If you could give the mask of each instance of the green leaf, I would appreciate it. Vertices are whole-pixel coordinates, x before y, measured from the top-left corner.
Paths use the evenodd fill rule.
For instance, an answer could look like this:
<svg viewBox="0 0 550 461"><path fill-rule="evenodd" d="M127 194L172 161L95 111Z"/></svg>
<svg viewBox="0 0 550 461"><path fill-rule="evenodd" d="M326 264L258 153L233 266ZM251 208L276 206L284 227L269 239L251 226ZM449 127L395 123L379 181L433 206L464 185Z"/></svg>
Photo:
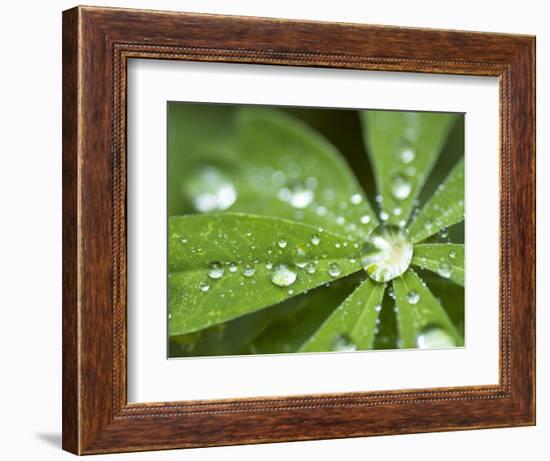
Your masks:
<svg viewBox="0 0 550 461"><path fill-rule="evenodd" d="M464 296L465 292L464 287L457 284L447 279L442 278L433 273L428 271L418 274L428 286L432 293L444 308L452 322L456 327L462 337L464 337L464 322L465 318L464 303Z"/></svg>
<svg viewBox="0 0 550 461"><path fill-rule="evenodd" d="M189 179L204 177L205 167L219 186L232 187L236 193L236 201L227 208L231 211L270 215L316 225L340 234L363 239L377 224L377 220L356 178L340 152L320 134L297 119L276 110L257 107L246 107L235 110L233 125L233 135L230 142L220 145L206 141L202 147L202 154L196 164L187 167ZM193 192L200 193L198 186ZM207 182L202 178L201 185Z"/></svg>
<svg viewBox="0 0 550 461"><path fill-rule="evenodd" d="M364 139L373 168L377 189L383 200L380 206L382 210L388 214L388 223L395 224L408 221L417 196L430 173L446 141L450 129L457 118L456 114L394 111L370 111L361 111Z"/></svg>
<svg viewBox="0 0 550 461"><path fill-rule="evenodd" d="M169 335L179 335L199 330L246 314L280 302L288 298L361 269L357 260L358 244L348 241L337 235L312 226L272 217L227 212L219 214L190 215L170 218L168 251L169 271ZM293 272L297 276L294 282L288 283Z"/></svg>
<svg viewBox="0 0 550 461"><path fill-rule="evenodd" d="M446 347L463 346L463 339L449 318L445 310L420 278L413 270L409 269L403 276L394 279L393 284L396 300L398 326L401 348L432 347Z"/></svg>
<svg viewBox="0 0 550 461"><path fill-rule="evenodd" d="M307 295L301 295L289 299L281 303L234 319L224 323L218 324L189 334L169 336L170 357L190 357L219 355L239 355L251 353L255 339L274 322L281 318L285 318L300 310L307 301Z"/></svg>
<svg viewBox="0 0 550 461"><path fill-rule="evenodd" d="M302 344L318 329L320 325L336 308L357 285L357 278L355 274L345 278L337 280L328 286L321 286L303 296L302 301L299 307L280 316L265 329L252 344L251 348L254 353L286 353L297 352Z"/></svg>
<svg viewBox="0 0 550 461"><path fill-rule="evenodd" d="M321 326L309 340L299 349L303 352L318 352L334 350L357 350L371 349L373 344L376 333L377 321L385 288L385 284L379 284L367 278L334 312Z"/></svg>
<svg viewBox="0 0 550 461"><path fill-rule="evenodd" d="M436 191L418 215L409 226L409 233L414 243L419 242L435 234L445 227L448 227L461 221L464 219L464 159L461 159L454 167L445 180Z"/></svg>
<svg viewBox="0 0 550 461"><path fill-rule="evenodd" d="M442 277L453 281L464 286L464 244L419 244L414 246L414 253L412 263L420 268L429 270L436 273Z"/></svg>

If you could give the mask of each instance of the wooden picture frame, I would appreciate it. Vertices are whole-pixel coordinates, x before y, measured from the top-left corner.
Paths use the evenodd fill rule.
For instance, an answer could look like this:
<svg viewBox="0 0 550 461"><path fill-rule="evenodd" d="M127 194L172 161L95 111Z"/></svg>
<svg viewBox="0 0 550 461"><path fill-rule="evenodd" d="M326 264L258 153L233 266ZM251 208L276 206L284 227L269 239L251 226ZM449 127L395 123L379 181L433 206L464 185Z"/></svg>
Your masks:
<svg viewBox="0 0 550 461"><path fill-rule="evenodd" d="M301 440L531 425L535 424L535 38L530 36L331 23L87 7L79 7L63 12L63 449L78 454L85 454ZM126 111L126 63L133 58L225 62L464 75L497 76L500 83L500 308L499 385L285 397L128 404L126 390Z"/></svg>

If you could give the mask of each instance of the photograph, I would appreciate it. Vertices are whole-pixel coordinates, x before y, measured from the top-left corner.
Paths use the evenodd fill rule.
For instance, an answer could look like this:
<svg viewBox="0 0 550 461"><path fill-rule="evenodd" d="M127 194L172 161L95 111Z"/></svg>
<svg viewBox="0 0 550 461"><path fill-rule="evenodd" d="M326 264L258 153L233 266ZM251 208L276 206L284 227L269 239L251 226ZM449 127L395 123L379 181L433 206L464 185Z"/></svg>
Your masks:
<svg viewBox="0 0 550 461"><path fill-rule="evenodd" d="M271 354L344 352L404 349L441 349L465 347L464 114L426 111L270 106L167 101L167 325L169 358Z"/></svg>

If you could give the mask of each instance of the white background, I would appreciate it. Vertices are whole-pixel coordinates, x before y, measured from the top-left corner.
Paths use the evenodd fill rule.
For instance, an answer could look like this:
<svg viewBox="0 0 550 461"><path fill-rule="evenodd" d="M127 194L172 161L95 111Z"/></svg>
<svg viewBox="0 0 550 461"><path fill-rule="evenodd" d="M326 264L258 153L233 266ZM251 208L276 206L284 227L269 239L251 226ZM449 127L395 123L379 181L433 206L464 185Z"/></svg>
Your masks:
<svg viewBox="0 0 550 461"><path fill-rule="evenodd" d="M128 73L128 223L128 297L128 399L133 402L139 402L343 392L464 385L489 385L498 383L498 282L499 184L499 91L497 78L331 69L319 69L215 63L139 60L130 63ZM483 264L466 264L466 347L446 350L373 351L327 354L283 354L256 356L195 358L182 360L166 360L166 243L166 156L149 154L166 150L166 100L283 105L448 111L465 113L466 215L466 261L484 260Z"/></svg>
<svg viewBox="0 0 550 461"><path fill-rule="evenodd" d="M1 130L0 135L0 190L2 217L0 245L0 284L2 375L0 389L3 400L0 412L1 456L6 459L69 459L71 455L60 452L61 303L61 11L74 5L68 1L28 2L5 2L0 19L0 30L3 56L0 91ZM547 267L542 264L543 256L550 256L542 240L550 231L548 217L543 215L550 189L550 180L544 186L541 178L548 173L548 160L541 155L550 148L548 135L542 128L550 125L548 89L543 85L550 77L550 34L545 2L524 0L520 2L466 0L445 4L439 1L414 1L359 2L352 0L314 2L234 0L228 1L110 1L111 6L121 6L327 20L537 34L538 66L538 221L538 427L309 442L119 455L113 459L160 460L166 459L191 460L267 460L316 458L330 460L354 455L365 458L440 460L463 460L489 456L498 460L546 459L550 434L549 366L545 364L550 352L548 315L543 312L549 297L543 283Z"/></svg>

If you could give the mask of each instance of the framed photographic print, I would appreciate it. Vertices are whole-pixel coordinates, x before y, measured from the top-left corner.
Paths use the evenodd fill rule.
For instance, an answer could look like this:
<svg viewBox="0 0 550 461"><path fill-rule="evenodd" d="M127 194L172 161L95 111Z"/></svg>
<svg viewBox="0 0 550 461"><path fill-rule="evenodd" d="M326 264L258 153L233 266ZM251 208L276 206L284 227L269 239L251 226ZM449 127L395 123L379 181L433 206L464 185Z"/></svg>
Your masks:
<svg viewBox="0 0 550 461"><path fill-rule="evenodd" d="M71 453L85 454L528 425L535 424L535 39L528 36L87 7L77 7L63 13L63 447Z"/></svg>

